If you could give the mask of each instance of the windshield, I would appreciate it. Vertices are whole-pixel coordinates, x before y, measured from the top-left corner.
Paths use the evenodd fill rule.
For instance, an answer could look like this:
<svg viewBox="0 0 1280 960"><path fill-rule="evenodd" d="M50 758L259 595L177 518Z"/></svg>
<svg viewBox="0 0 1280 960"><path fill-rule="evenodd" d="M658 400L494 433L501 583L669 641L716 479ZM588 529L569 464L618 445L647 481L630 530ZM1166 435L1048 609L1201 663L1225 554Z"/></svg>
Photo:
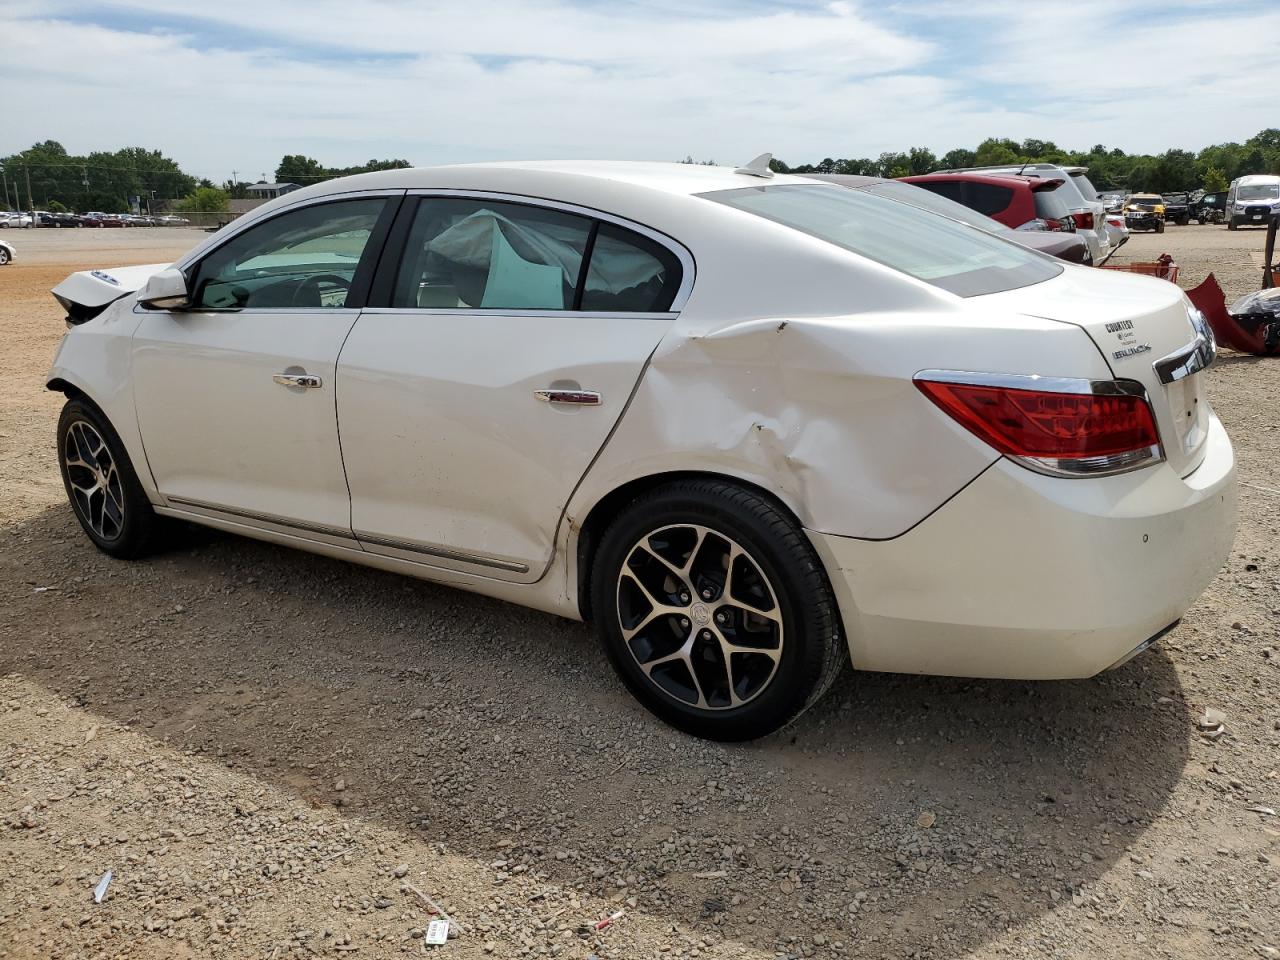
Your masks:
<svg viewBox="0 0 1280 960"><path fill-rule="evenodd" d="M1041 282L1060 274L1063 267L1028 250L948 218L936 215L911 203L897 202L859 190L813 185L777 185L701 193L701 197L759 216L835 245L963 297L993 293Z"/></svg>
<svg viewBox="0 0 1280 960"><path fill-rule="evenodd" d="M1280 198L1280 184L1254 184L1239 186L1237 196L1240 201L1269 200Z"/></svg>

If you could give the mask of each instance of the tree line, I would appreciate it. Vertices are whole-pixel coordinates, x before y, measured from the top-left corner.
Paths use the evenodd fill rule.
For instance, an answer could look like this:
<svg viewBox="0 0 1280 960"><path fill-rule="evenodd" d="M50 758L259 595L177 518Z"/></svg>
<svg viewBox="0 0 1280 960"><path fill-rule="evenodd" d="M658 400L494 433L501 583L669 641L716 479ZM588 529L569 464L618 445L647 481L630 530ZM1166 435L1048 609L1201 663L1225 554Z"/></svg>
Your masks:
<svg viewBox="0 0 1280 960"><path fill-rule="evenodd" d="M904 152L884 152L876 158L842 159L825 158L820 162L791 166L775 158L771 168L780 173L834 173L895 178L957 168L1035 162L1087 166L1089 179L1099 191L1155 192L1194 191L1218 192L1226 189L1232 179L1249 174L1280 174L1280 128L1266 128L1243 143L1230 142L1208 146L1196 152L1173 148L1158 154L1130 154L1098 143L1086 152L1063 149L1050 140L989 138L973 149L955 148L939 157L926 147L913 147Z"/></svg>
<svg viewBox="0 0 1280 960"><path fill-rule="evenodd" d="M1221 191L1237 176L1260 173L1280 174L1280 128L1267 128L1242 143L1230 142L1208 146L1198 151L1171 149L1158 154L1135 154L1097 144L1086 152L1063 149L1050 140L989 138L973 149L955 148L939 156L927 147L912 147L904 152L883 152L876 158L829 158L792 167L777 158L771 163L775 172L855 174L895 178L961 167L1037 162L1088 166L1090 179L1099 190L1122 190L1132 192ZM252 183L233 177L219 184L184 173L176 161L153 149L137 146L72 156L58 141L46 140L18 153L0 159L0 182L5 196L0 208L128 212L131 198L138 197L144 210L158 199L179 210L226 211L230 199L247 199ZM285 155L274 172L276 181L305 185L357 173L411 167L405 159L377 160L351 167L326 167L311 156Z"/></svg>
<svg viewBox="0 0 1280 960"><path fill-rule="evenodd" d="M0 158L0 188L4 189L0 209L38 209L54 211L98 211L114 213L129 212L132 198L138 197L142 210L168 208L191 211L226 211L230 200L247 198L253 182L230 178L220 184L185 173L176 161L155 150L142 147L128 147L113 151L96 151L83 155L70 155L60 142L48 139L18 153ZM371 160L364 165L332 169L305 155L286 155L274 173L277 181L304 185L356 173L411 167L407 159Z"/></svg>

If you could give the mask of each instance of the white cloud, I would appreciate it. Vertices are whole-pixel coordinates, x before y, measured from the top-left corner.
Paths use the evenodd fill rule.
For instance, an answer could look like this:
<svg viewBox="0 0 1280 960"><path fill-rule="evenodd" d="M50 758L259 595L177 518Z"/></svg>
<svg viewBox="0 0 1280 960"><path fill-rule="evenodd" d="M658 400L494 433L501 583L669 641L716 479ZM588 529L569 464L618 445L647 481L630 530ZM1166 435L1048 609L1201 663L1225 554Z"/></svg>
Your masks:
<svg viewBox="0 0 1280 960"><path fill-rule="evenodd" d="M886 10L845 0L807 7L775 7L711 0L593 4L504 0L427 4L398 0L222 1L175 28L170 0L118 0L87 8L54 2L18 4L7 12L0 156L50 136L76 152L135 144L161 149L192 171L217 179L269 175L282 154L304 152L335 166L400 155L421 164L512 157L705 158L738 163L768 148L792 163L832 156L868 156L913 145L972 146L986 136L1040 137L1075 147L1101 142L1142 150L1247 137L1271 121L1263 106L1274 99L1280 62L1240 57L1240 36L1277 36L1280 15L1266 10L1209 18L1173 7L1135 32L1158 61L1126 55L1123 35L1105 30L1107 20L1132 9L1136 0L1092 0L1028 9L980 1L965 5L912 3ZM1198 18L1195 27L1180 26L1172 12Z"/></svg>

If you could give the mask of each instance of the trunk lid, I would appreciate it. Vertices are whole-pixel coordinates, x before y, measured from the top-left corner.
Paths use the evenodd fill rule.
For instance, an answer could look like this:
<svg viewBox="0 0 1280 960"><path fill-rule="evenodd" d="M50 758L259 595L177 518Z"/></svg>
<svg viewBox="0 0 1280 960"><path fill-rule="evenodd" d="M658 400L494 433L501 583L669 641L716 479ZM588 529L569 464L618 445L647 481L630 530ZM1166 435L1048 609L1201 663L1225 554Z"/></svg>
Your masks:
<svg viewBox="0 0 1280 960"><path fill-rule="evenodd" d="M1169 281L1091 268L1067 268L1061 276L1037 285L990 295L982 300L1027 314L1079 326L1090 336L1117 379L1136 380L1145 387L1155 416L1165 457L1181 477L1193 472L1203 459L1211 410L1206 398L1202 372L1177 377L1168 368L1177 364L1160 362L1192 349L1200 332L1192 323L1189 302L1179 287Z"/></svg>

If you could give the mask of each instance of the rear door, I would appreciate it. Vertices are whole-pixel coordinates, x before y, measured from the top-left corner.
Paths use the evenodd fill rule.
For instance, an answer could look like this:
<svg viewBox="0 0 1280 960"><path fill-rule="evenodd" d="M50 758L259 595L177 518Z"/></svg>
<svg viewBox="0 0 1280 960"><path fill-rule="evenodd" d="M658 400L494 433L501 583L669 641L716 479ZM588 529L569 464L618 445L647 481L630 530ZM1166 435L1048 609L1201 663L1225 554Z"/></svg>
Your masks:
<svg viewBox="0 0 1280 960"><path fill-rule="evenodd" d="M569 497L622 413L648 359L671 324L692 280L691 261L680 247L641 227L602 221L590 212L514 199L459 194L424 196L405 204L382 262L372 302L354 326L338 361L338 412L354 534L369 552L520 582L536 581L551 560L556 529Z"/></svg>

